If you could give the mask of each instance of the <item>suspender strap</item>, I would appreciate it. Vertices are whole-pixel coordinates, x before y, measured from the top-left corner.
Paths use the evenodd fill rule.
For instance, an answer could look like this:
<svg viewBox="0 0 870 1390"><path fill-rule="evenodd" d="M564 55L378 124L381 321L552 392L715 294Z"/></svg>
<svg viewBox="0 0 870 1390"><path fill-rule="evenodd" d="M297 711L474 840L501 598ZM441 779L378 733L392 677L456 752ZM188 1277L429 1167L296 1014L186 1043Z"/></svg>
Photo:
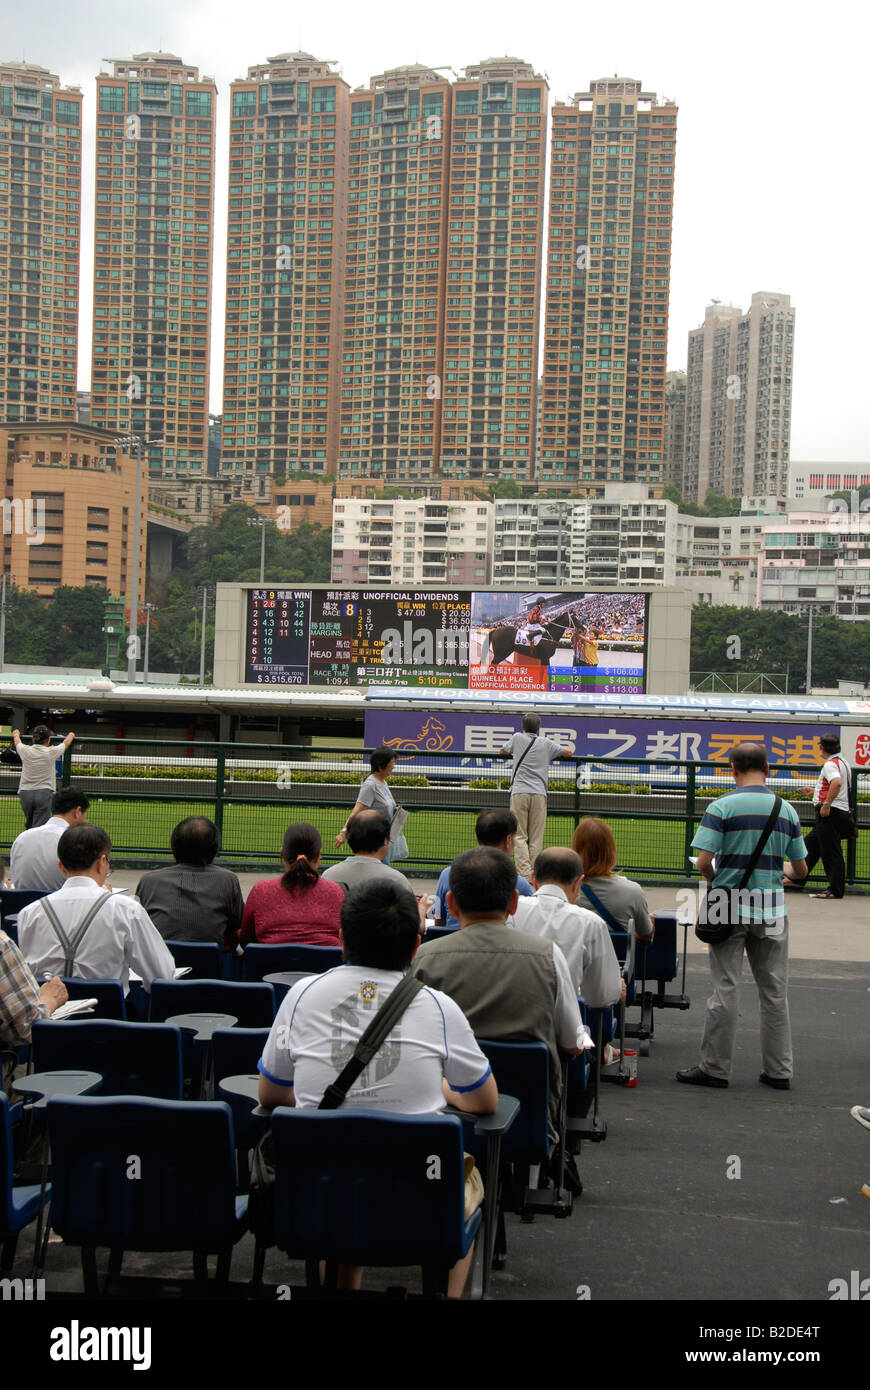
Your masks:
<svg viewBox="0 0 870 1390"><path fill-rule="evenodd" d="M595 892L587 884L581 883L581 890L592 905L594 910L605 922L612 931L624 932L629 929L620 923L606 907Z"/></svg>
<svg viewBox="0 0 870 1390"><path fill-rule="evenodd" d="M334 1082L326 1089L318 1109L335 1109L340 1107L357 1078L378 1051L413 999L423 986L423 982L415 976L406 975L377 1012L360 1039L351 1058Z"/></svg>
<svg viewBox="0 0 870 1390"><path fill-rule="evenodd" d="M520 756L513 770L509 786L509 791L511 790L514 782L519 771L523 761L533 745L534 741L538 736L537 734L531 734L529 743Z"/></svg>
<svg viewBox="0 0 870 1390"><path fill-rule="evenodd" d="M109 891L99 897L92 905L82 922L70 938L68 937L47 897L40 900L42 906L64 954L64 963L63 972L64 976L71 976L76 953L88 929L108 899L114 895Z"/></svg>

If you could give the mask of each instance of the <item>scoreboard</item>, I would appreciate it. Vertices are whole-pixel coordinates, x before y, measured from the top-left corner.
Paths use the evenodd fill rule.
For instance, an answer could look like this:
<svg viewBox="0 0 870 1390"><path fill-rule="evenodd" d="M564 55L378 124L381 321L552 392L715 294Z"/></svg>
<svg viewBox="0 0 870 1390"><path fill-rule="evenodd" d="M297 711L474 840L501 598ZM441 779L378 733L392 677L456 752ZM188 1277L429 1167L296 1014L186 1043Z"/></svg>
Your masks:
<svg viewBox="0 0 870 1390"><path fill-rule="evenodd" d="M515 691L577 691L617 693L644 693L647 607L644 594L560 593L513 593L459 590L347 590L257 587L248 590L245 681L252 684L340 687L377 685Z"/></svg>

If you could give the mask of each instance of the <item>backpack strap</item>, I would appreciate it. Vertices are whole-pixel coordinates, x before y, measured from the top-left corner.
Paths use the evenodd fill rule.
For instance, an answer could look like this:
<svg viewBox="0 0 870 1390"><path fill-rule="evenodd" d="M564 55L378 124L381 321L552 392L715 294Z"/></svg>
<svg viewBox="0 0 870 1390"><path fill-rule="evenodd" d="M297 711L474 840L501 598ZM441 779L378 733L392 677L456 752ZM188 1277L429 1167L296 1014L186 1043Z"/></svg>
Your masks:
<svg viewBox="0 0 870 1390"><path fill-rule="evenodd" d="M113 896L111 890L103 894L93 903L81 923L72 935L68 937L48 897L41 899L40 903L64 953L64 963L63 972L64 976L71 976L76 953L87 931L107 900Z"/></svg>
<svg viewBox="0 0 870 1390"><path fill-rule="evenodd" d="M620 923L606 907L595 892L586 883L581 883L581 890L592 905L593 909L604 921L611 930L619 932L627 932L628 928Z"/></svg>
<svg viewBox="0 0 870 1390"><path fill-rule="evenodd" d="M423 981L416 976L406 975L381 1006L360 1038L352 1056L336 1079L326 1090L319 1104L318 1109L335 1109L340 1107L352 1086L367 1064L371 1061L418 992L423 988Z"/></svg>

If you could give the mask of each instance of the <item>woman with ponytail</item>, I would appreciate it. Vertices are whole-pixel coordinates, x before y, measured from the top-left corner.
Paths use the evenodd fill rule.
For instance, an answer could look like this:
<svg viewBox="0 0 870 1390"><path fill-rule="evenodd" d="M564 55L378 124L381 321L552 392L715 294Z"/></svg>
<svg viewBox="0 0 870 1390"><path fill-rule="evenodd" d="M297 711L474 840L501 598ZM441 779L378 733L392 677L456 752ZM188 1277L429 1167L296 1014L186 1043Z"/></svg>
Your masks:
<svg viewBox="0 0 870 1390"><path fill-rule="evenodd" d="M306 823L289 825L284 835L281 856L285 871L282 877L259 882L251 889L245 906L239 938L242 945L252 941L267 944L290 942L308 945L338 946L341 907L345 894L340 885L321 879L318 869L322 848L321 835L314 825Z"/></svg>

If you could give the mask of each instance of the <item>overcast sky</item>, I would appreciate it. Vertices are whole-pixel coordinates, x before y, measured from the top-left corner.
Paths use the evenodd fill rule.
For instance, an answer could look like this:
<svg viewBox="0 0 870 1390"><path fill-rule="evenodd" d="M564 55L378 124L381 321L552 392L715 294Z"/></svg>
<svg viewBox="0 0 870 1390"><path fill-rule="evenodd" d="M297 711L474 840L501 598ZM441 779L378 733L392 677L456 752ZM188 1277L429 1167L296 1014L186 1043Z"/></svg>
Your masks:
<svg viewBox="0 0 870 1390"><path fill-rule="evenodd" d="M82 280L79 386L89 388L93 240L94 80L102 61L162 47L216 78L219 94L211 411L220 410L226 235L228 84L268 56L299 48L335 62L352 88L388 68L415 62L460 69L498 53L523 58L548 77L552 102L587 89L590 80L618 72L679 103L668 362L671 369L685 368L687 332L701 322L712 297L747 308L753 290L789 292L797 311L791 457L796 460L870 460L868 357L867 260L867 96L868 8L864 0L833 0L822 6L772 0L733 0L714 8L696 0L624 0L600 8L508 0L485 4L456 0L334 1L303 10L262 0L60 0L30 0L14 7L4 0L0 58L37 62L84 91Z"/></svg>

